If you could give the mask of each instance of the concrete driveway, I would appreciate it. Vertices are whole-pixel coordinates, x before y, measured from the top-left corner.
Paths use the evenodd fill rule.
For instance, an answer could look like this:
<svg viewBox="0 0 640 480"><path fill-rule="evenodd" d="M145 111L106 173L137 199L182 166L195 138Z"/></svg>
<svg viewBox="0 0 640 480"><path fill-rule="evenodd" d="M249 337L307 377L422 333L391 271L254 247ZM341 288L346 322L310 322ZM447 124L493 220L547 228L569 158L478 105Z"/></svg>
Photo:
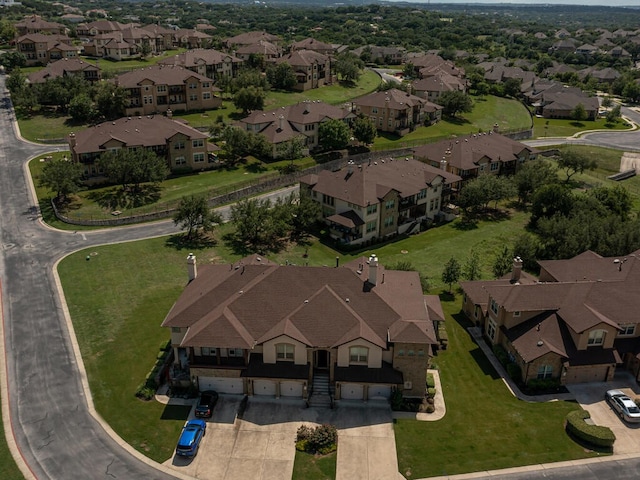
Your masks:
<svg viewBox="0 0 640 480"><path fill-rule="evenodd" d="M591 414L591 418L596 425L607 426L614 432L616 439L614 446L614 454L631 454L640 452L640 424L628 424L621 420L616 413L603 398L606 390L615 389L623 390L632 400L640 396L640 389L632 376L625 373L624 375L616 376L612 382L598 382L568 386L568 388L582 407Z"/></svg>
<svg viewBox="0 0 640 480"><path fill-rule="evenodd" d="M207 424L207 431L195 459L186 459L176 456L164 463L184 474L204 480L273 480L290 479L293 472L296 430L303 424L313 426L325 423L334 424L338 429L339 441L336 480L384 480L402 478L398 472L395 440L390 409L386 403L342 403L332 410L305 407L303 401L254 397L250 398L242 419L235 417L242 397L221 395L212 417Z"/></svg>

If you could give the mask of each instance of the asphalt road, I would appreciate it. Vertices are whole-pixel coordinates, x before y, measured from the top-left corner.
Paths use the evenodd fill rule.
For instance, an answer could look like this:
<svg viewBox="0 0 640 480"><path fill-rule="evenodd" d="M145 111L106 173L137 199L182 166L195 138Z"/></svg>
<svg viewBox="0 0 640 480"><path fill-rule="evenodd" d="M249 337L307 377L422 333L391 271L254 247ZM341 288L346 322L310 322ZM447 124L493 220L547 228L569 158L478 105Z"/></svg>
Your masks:
<svg viewBox="0 0 640 480"><path fill-rule="evenodd" d="M18 448L32 475L40 479L161 479L176 478L157 469L152 463L142 460L114 440L92 414L90 398L86 398L82 384L84 371L77 363L53 272L54 263L66 254L84 247L176 233L177 229L171 221L110 230L75 233L51 230L41 224L37 208L31 195L24 161L53 148L30 144L17 139L14 134L13 113L7 96L3 93L0 108L0 282L2 302L7 392L3 401L8 401L11 426L5 429L12 431ZM485 478L520 479L537 477L586 480L605 478L631 479L640 477L640 460L616 460L604 463L511 475L490 475ZM619 149L625 145L633 145L635 150L640 149L640 134L635 132L616 139L588 136L601 143L614 142ZM0 74L0 92L5 92L5 78Z"/></svg>

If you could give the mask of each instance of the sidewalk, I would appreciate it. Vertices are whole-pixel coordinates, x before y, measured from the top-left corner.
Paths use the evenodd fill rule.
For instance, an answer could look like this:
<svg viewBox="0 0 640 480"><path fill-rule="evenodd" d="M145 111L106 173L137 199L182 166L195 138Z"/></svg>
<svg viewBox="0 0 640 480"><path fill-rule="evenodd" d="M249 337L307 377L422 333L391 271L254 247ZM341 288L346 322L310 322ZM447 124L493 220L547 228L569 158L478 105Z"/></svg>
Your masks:
<svg viewBox="0 0 640 480"><path fill-rule="evenodd" d="M435 410L433 413L405 412L396 411L392 412L392 419L413 419L421 421L436 421L442 419L446 413L446 407L442 388L438 370L430 369L427 372L433 375L435 384L436 393L434 399L434 404Z"/></svg>

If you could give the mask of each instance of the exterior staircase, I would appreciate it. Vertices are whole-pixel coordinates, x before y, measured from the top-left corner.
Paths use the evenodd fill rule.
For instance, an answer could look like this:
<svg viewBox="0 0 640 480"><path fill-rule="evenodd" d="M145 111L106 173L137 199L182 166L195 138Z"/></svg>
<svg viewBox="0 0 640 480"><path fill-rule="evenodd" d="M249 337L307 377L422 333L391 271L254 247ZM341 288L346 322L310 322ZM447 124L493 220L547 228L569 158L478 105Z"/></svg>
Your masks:
<svg viewBox="0 0 640 480"><path fill-rule="evenodd" d="M333 408L333 395L332 388L330 385L328 372L324 371L315 371L314 374L312 386L311 395L308 401L308 405L311 407L326 408Z"/></svg>

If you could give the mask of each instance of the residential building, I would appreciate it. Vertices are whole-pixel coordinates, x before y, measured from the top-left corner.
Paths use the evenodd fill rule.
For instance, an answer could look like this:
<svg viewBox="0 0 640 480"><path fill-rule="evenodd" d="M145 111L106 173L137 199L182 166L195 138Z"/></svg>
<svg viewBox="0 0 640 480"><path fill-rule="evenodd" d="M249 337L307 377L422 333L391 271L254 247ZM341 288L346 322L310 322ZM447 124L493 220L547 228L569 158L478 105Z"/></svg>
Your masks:
<svg viewBox="0 0 640 480"><path fill-rule="evenodd" d="M101 77L100 70L98 66L77 58L64 58L48 64L45 68L31 73L27 76L29 83L34 84L43 83L48 80L64 76L75 75L81 76L86 80L93 82L99 81Z"/></svg>
<svg viewBox="0 0 640 480"><path fill-rule="evenodd" d="M190 49L203 48L208 46L213 38L210 34L193 29L179 29L174 32L174 45L178 47L186 48Z"/></svg>
<svg viewBox="0 0 640 480"><path fill-rule="evenodd" d="M423 295L418 272L386 270L374 255L333 268L276 264L256 255L251 255L233 264L197 265L194 254L187 258L190 281L163 321L162 326L170 329L174 361L170 373L170 380L196 384L200 390L214 389L220 393L306 399L309 404L331 406L334 400L365 400L388 399L393 390L399 390L406 396L421 397L425 396L425 378L436 341L436 323L445 320L438 296Z"/></svg>
<svg viewBox="0 0 640 480"><path fill-rule="evenodd" d="M464 69L458 67L452 62L444 59L436 54L429 53L425 54L419 54L411 57L406 60L413 65L418 78L425 78L444 73L455 77L464 78L465 74Z"/></svg>
<svg viewBox="0 0 640 480"><path fill-rule="evenodd" d="M373 45L366 45L368 46L358 47L351 52L361 58L364 58L366 62L370 62L382 64L388 64L399 65L404 62L406 55L406 50L401 47L394 47L392 46L388 47Z"/></svg>
<svg viewBox="0 0 640 480"><path fill-rule="evenodd" d="M273 146L273 156L277 156L278 145L296 138L300 138L304 141L304 145L307 152L313 150L319 146L318 130L321 123L330 120L339 120L349 124L356 117L353 113L345 109L324 103L319 101L306 101L268 111L254 111L249 115L237 122L238 126L247 131L264 135Z"/></svg>
<svg viewBox="0 0 640 480"><path fill-rule="evenodd" d="M97 20L87 23L79 24L76 28L76 34L80 37L94 37L98 35L119 32L135 26L134 24L123 24L117 21L101 20Z"/></svg>
<svg viewBox="0 0 640 480"><path fill-rule="evenodd" d="M638 326L640 271L640 250L623 257L602 257L590 250L571 259L539 261L540 273L537 278L523 272L521 259L515 258L512 273L498 280L462 282L464 313L482 329L487 340L493 345L501 345L507 352L510 358L520 369L524 383L537 379L553 379L564 385L586 382L602 382L611 380L618 368L631 370L636 378L640 380L640 360L637 353L640 347L640 330Z"/></svg>
<svg viewBox="0 0 640 480"><path fill-rule="evenodd" d="M215 82L222 77L235 78L240 68L245 62L243 60L232 55L211 49L194 49L157 62L161 65L172 65L181 66L211 79Z"/></svg>
<svg viewBox="0 0 640 480"><path fill-rule="evenodd" d="M589 78L595 78L598 82L611 84L622 75L616 69L612 68L605 68L601 69L593 67L588 67L578 71L577 72L578 77L583 81Z"/></svg>
<svg viewBox="0 0 640 480"><path fill-rule="evenodd" d="M578 47L577 47L574 53L577 55L581 55L590 56L600 53L601 53L600 47L589 44L584 44Z"/></svg>
<svg viewBox="0 0 640 480"><path fill-rule="evenodd" d="M34 14L24 17L24 19L14 24L18 37L37 33L41 34L60 35L65 35L69 32L65 25L55 22L50 22L45 20L39 15Z"/></svg>
<svg viewBox="0 0 640 480"><path fill-rule="evenodd" d="M303 50L308 50L316 52L325 55L329 56L335 54L335 46L333 45L324 43L313 38L306 38L300 41L295 42L290 45L290 51Z"/></svg>
<svg viewBox="0 0 640 480"><path fill-rule="evenodd" d="M105 122L81 131L69 134L68 141L72 160L83 165L85 177L100 177L102 173L97 161L103 153L123 149L147 149L166 159L170 171L197 170L204 170L216 162L216 153L219 149L216 145L208 143L208 135L188 126L184 123L161 115L150 115L147 116L124 117L111 122Z"/></svg>
<svg viewBox="0 0 640 480"><path fill-rule="evenodd" d="M117 76L113 82L127 91L129 102L125 111L126 115L144 115L158 113L163 113L170 109L174 112L184 111L208 110L220 107L222 102L218 95L219 89L214 86L211 79L179 66L165 65L157 65L135 70Z"/></svg>
<svg viewBox="0 0 640 480"><path fill-rule="evenodd" d="M597 97L593 97L577 88L566 88L557 86L554 88L550 88L544 91L539 95L539 99L535 105L537 114L541 114L545 118L573 118L575 109L579 105L583 106L586 114L587 120L596 120L599 108L599 102Z"/></svg>
<svg viewBox="0 0 640 480"><path fill-rule="evenodd" d="M354 112L369 117L379 131L395 133L400 136L405 135L416 128L424 124L427 119L425 108L428 100L395 88L389 90L376 92L354 99L352 103Z"/></svg>
<svg viewBox="0 0 640 480"><path fill-rule="evenodd" d="M232 51L237 57L247 62L252 56L260 56L266 60L273 60L279 58L282 54L282 48L276 44L263 40L261 40L256 43L245 45L241 45Z"/></svg>
<svg viewBox="0 0 640 480"><path fill-rule="evenodd" d="M331 62L329 56L309 50L295 50L290 53L274 60L275 64L285 63L289 64L295 72L297 82L293 89L297 91L305 91L311 89L320 87L331 82Z"/></svg>
<svg viewBox="0 0 640 480"><path fill-rule="evenodd" d="M240 46L259 44L262 41L278 45L280 43L280 39L275 35L270 34L263 31L254 31L250 32L247 32L222 40L226 48L231 49Z"/></svg>
<svg viewBox="0 0 640 480"><path fill-rule="evenodd" d="M414 157L459 176L464 180L472 179L482 174L512 174L516 172L520 164L535 159L538 151L520 142L494 132L485 132L419 146L413 149Z"/></svg>
<svg viewBox="0 0 640 480"><path fill-rule="evenodd" d="M45 65L53 61L65 58L78 58L78 48L72 45L72 40L65 35L34 33L19 37L16 41L16 47L17 51L25 55L27 66Z"/></svg>
<svg viewBox="0 0 640 480"><path fill-rule="evenodd" d="M341 243L355 245L381 240L388 236L418 230L422 221L429 222L445 216L443 212L450 196L458 191L461 177L414 159L395 160L390 158L359 165L351 165L336 171L325 170L315 174L306 175L300 179L300 194L308 196L321 206L321 216L328 226L331 237Z"/></svg>
<svg viewBox="0 0 640 480"><path fill-rule="evenodd" d="M466 81L460 78L442 72L429 77L419 79L411 82L411 90L414 95L424 98L430 102L436 103L442 93L452 91L459 91L465 93L467 86Z"/></svg>

